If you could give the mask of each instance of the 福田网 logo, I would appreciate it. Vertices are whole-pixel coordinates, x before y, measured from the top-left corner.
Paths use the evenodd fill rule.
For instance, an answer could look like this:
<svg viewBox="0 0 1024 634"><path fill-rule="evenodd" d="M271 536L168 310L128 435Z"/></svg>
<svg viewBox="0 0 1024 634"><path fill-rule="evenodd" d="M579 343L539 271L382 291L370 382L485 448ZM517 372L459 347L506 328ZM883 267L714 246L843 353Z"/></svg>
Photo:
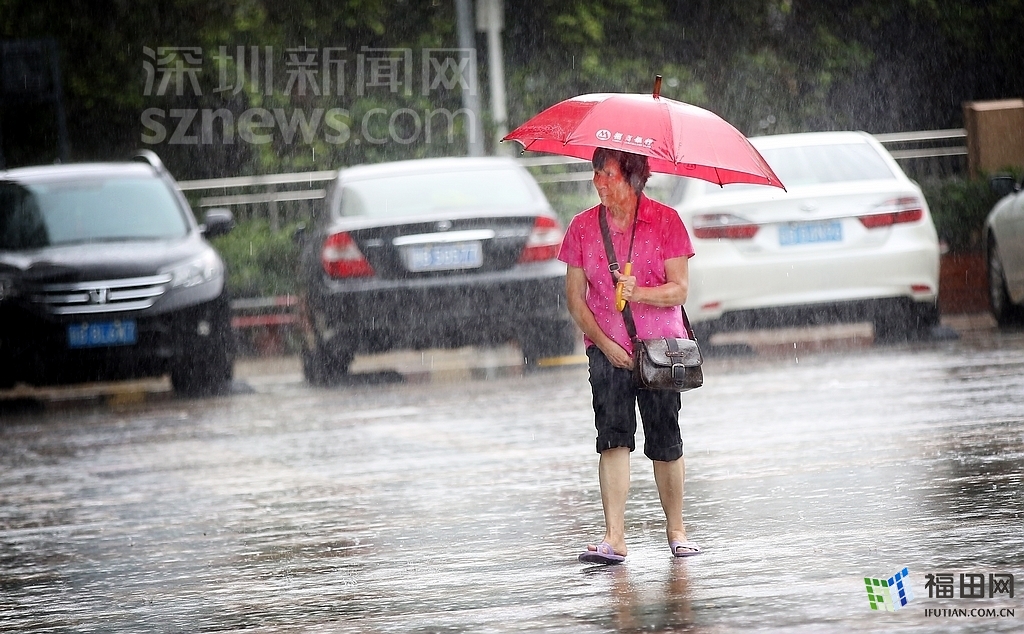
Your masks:
<svg viewBox="0 0 1024 634"><path fill-rule="evenodd" d="M888 578L864 578L870 606L872 610L882 610L894 612L907 605L914 597L910 587L908 568L904 568Z"/></svg>

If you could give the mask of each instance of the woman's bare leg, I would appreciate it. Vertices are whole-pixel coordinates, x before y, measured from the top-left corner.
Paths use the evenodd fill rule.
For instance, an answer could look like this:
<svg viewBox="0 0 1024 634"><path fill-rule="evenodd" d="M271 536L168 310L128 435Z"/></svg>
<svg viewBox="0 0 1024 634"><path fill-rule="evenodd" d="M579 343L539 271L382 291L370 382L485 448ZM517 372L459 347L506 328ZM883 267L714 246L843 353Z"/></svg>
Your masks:
<svg viewBox="0 0 1024 634"><path fill-rule="evenodd" d="M627 551L624 532L624 514L630 484L629 447L619 447L603 451L600 456L599 469L599 477L606 530L604 541L611 545L617 554L626 555ZM591 550L595 550L597 546L587 546Z"/></svg>
<svg viewBox="0 0 1024 634"><path fill-rule="evenodd" d="M685 469L684 460L681 456L678 460L669 462L661 461L653 461L655 479L660 499L667 521L667 526L666 530L669 541L686 541L686 533L683 518L683 500Z"/></svg>

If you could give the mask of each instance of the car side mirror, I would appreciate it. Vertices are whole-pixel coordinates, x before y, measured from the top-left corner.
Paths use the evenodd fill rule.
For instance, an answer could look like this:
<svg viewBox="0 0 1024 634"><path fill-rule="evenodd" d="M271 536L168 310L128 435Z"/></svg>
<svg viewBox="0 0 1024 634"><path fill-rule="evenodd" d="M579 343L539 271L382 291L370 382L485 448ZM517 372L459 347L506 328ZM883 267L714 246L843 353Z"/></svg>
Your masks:
<svg viewBox="0 0 1024 634"><path fill-rule="evenodd" d="M204 222L200 227L201 232L208 238L212 238L229 233L235 226L235 221L232 212L226 208L211 208L206 212Z"/></svg>
<svg viewBox="0 0 1024 634"><path fill-rule="evenodd" d="M1016 180L1010 175L1001 174L991 177L990 182L991 190L1001 198L1007 195L1015 192L1019 190Z"/></svg>

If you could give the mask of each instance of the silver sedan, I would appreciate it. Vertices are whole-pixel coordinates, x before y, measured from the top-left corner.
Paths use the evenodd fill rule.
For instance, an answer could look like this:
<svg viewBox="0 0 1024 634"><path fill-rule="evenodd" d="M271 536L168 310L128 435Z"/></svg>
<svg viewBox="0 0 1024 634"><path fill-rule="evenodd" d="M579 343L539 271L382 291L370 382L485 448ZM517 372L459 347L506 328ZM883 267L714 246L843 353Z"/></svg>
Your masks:
<svg viewBox="0 0 1024 634"><path fill-rule="evenodd" d="M1001 326L1024 324L1024 182L1017 182L1013 177L1000 175L992 178L992 188L1005 196L993 207L985 222L990 304L997 321Z"/></svg>

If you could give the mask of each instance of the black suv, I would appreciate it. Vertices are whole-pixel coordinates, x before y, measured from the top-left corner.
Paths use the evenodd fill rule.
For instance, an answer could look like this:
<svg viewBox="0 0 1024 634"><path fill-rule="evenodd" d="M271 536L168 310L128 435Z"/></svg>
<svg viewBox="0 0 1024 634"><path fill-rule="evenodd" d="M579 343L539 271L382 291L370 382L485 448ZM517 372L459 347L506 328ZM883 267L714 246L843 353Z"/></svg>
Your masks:
<svg viewBox="0 0 1024 634"><path fill-rule="evenodd" d="M206 225L198 225L185 198L156 155L144 150L133 162L41 166L0 171L0 387L9 387L18 381L38 385L155 376L169 372L175 390L186 395L221 392L231 381L234 350L222 260L204 238L230 231L234 221L228 211L207 214Z"/></svg>

